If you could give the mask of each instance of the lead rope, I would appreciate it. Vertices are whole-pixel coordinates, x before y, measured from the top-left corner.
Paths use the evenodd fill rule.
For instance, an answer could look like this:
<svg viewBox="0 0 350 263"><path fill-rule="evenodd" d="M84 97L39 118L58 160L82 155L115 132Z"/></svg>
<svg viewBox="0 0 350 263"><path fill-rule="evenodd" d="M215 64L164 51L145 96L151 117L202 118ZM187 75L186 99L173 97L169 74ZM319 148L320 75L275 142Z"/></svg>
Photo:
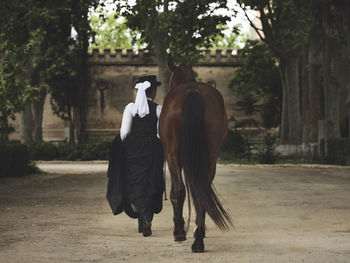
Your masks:
<svg viewBox="0 0 350 263"><path fill-rule="evenodd" d="M164 158L163 174L164 184L164 200L169 200L167 199L166 184L166 159Z"/></svg>
<svg viewBox="0 0 350 263"><path fill-rule="evenodd" d="M168 93L170 90L170 88L172 80L174 73L175 72L172 72L169 80L168 89Z"/></svg>

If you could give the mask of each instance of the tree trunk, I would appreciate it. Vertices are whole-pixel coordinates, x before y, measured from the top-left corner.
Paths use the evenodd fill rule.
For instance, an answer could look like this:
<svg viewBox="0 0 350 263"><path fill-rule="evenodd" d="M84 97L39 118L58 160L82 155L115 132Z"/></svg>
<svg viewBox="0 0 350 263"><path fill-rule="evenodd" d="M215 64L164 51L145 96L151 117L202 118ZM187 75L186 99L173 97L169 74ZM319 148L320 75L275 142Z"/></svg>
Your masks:
<svg viewBox="0 0 350 263"><path fill-rule="evenodd" d="M336 65L339 49L339 45L335 38L327 37L325 45L324 73L324 82L325 116L325 150L326 156L328 153L328 138L338 138L340 135L338 104L339 99L338 96L339 88L339 84L336 73Z"/></svg>
<svg viewBox="0 0 350 263"><path fill-rule="evenodd" d="M23 109L20 113L20 139L21 143L25 144L29 144L33 142L33 131L34 127L33 122L33 117L32 108L31 104L26 104ZM27 80L31 80L31 85L32 83L33 77L36 73L34 68L33 59L34 58L30 57L27 62L25 66L25 71L24 69L23 73L18 76L17 77L18 81L23 82ZM36 52L41 49L37 45L36 47Z"/></svg>
<svg viewBox="0 0 350 263"><path fill-rule="evenodd" d="M77 29L79 41L78 54L79 54L78 69L79 78L78 76L79 93L78 91L79 100L78 105L73 108L73 124L75 132L75 137L79 144L83 143L87 141L86 132L86 100L88 88L89 79L88 68L88 54L89 38L87 30L82 25L81 27L77 26ZM87 25L88 23L88 14L86 11L83 15Z"/></svg>
<svg viewBox="0 0 350 263"><path fill-rule="evenodd" d="M33 117L31 104L27 104L26 106L25 104L23 111L21 111L20 116L20 133L21 143L25 144L29 144L33 142L33 131L34 127L33 122Z"/></svg>
<svg viewBox="0 0 350 263"><path fill-rule="evenodd" d="M322 95L322 76L321 72L322 64L322 49L318 31L318 28L314 28L310 34L309 49L308 48L309 64L308 68L309 80L309 106L310 110L309 129L309 142L313 143L318 141L318 121L324 119L322 112Z"/></svg>
<svg viewBox="0 0 350 263"><path fill-rule="evenodd" d="M158 30L158 13L154 10L150 14L145 17L144 18L146 22L146 35L150 38L153 45L154 45L155 55L156 60L158 65L158 77L161 83L160 89L162 93L163 99L167 95L170 75L170 71L168 65L168 54L164 42L164 38L168 32ZM168 9L168 1L165 1L164 6L166 13Z"/></svg>
<svg viewBox="0 0 350 263"><path fill-rule="evenodd" d="M301 116L302 120L301 122L302 128L302 143L306 144L310 143L310 110L311 105L310 104L310 92L308 66L309 68L309 57L308 55L309 51L309 47L305 46L303 49L302 75L302 92L301 96L302 108L302 112Z"/></svg>
<svg viewBox="0 0 350 263"><path fill-rule="evenodd" d="M154 38L153 42L155 47L155 56L157 61L159 72L159 79L162 84L161 85L160 87L162 94L163 99L167 94L169 90L169 85L170 71L168 65L168 55L164 44L162 38L159 36Z"/></svg>
<svg viewBox="0 0 350 263"><path fill-rule="evenodd" d="M348 138L350 138L350 62L348 65L348 82L346 86L347 94L346 104L347 108L347 115L348 133ZM348 45L347 48L347 56L349 62L350 60L350 45Z"/></svg>
<svg viewBox="0 0 350 263"><path fill-rule="evenodd" d="M86 106L87 102L86 100L88 89L89 82L88 65L88 44L89 46L87 32L84 36L83 45L84 45L82 55L82 72L81 76L80 101L79 117L80 121L80 126L78 131L79 135L78 139L78 143L83 143L87 141L86 134Z"/></svg>
<svg viewBox="0 0 350 263"><path fill-rule="evenodd" d="M80 102L75 108L74 106L73 115L73 121L74 137L78 139L77 140L78 144L84 143L86 141L85 126L85 104L84 102ZM84 96L80 98L83 98L83 99L80 100L84 100L84 98L86 96ZM80 92L81 94L83 93L81 92Z"/></svg>
<svg viewBox="0 0 350 263"><path fill-rule="evenodd" d="M289 135L289 128L288 113L286 89L286 82L284 73L285 71L285 66L281 61L279 66L281 78L282 85L283 91L282 113L281 120L281 144L287 144L290 142L288 141Z"/></svg>
<svg viewBox="0 0 350 263"><path fill-rule="evenodd" d="M43 117L44 105L47 93L47 91L46 90L42 90L40 96L38 100L32 104L33 122L33 140L36 141L42 141L43 139L43 131L42 127L43 121Z"/></svg>
<svg viewBox="0 0 350 263"><path fill-rule="evenodd" d="M300 103L299 80L299 59L297 54L290 54L284 58L280 59L280 66L281 74L283 79L282 83L284 92L283 97L282 121L285 122L280 125L284 127L283 136L281 141L288 144L301 144L301 126ZM288 132L284 130L288 127Z"/></svg>
<svg viewBox="0 0 350 263"><path fill-rule="evenodd" d="M347 121L348 125L348 138L350 138L350 85L348 85L348 96L347 100L348 114L347 119L348 117L348 123Z"/></svg>
<svg viewBox="0 0 350 263"><path fill-rule="evenodd" d="M75 142L74 127L73 128L72 113L71 115L72 110L70 106L68 106L68 121L67 119L68 126L67 124L69 131L69 143L74 144Z"/></svg>
<svg viewBox="0 0 350 263"><path fill-rule="evenodd" d="M346 102L348 94L347 88L349 81L349 63L347 51L346 46L342 44L341 51L338 53L340 54L336 59L336 69L335 71L337 75L337 79L339 84L338 95L338 101L337 105L338 107L337 111L339 115L338 117L339 123L339 129L340 137L348 137L348 124L347 126L348 118L348 108Z"/></svg>

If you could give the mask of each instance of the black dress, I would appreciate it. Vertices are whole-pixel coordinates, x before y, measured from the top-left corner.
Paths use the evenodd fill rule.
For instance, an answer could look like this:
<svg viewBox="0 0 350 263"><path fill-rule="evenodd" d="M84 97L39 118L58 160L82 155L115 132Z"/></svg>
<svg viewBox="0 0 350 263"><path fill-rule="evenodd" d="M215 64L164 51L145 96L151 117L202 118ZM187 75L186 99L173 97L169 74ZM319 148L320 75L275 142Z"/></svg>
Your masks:
<svg viewBox="0 0 350 263"><path fill-rule="evenodd" d="M133 122L130 134L126 138L123 142L116 138L111 150L112 155L109 164L110 170L108 174L110 187L107 187L107 196L114 214L118 214L124 210L130 217L136 218L140 215L134 212L130 205L131 203L141 210L145 209L153 215L153 213L159 213L162 209L162 197L164 190L164 180L163 175L164 153L163 148L157 134L157 122L158 120L156 112L157 104L149 100L149 114L142 118L137 115L133 118ZM113 209L110 201L113 196L117 203ZM114 156L119 156L119 159Z"/></svg>

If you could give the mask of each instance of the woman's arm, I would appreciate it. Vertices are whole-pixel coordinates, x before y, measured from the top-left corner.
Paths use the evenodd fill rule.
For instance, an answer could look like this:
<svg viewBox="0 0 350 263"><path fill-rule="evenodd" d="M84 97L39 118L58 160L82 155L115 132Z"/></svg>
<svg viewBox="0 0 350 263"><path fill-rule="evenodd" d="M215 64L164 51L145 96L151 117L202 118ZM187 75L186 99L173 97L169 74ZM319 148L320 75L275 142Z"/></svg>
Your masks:
<svg viewBox="0 0 350 263"><path fill-rule="evenodd" d="M157 137L160 138L159 135L159 118L161 113L162 107L161 105L157 105L156 112L158 120L157 123Z"/></svg>
<svg viewBox="0 0 350 263"><path fill-rule="evenodd" d="M120 130L120 134L121 140L124 140L128 135L131 131L132 123L133 122L132 109L134 103L129 103L125 108L123 114L122 122Z"/></svg>

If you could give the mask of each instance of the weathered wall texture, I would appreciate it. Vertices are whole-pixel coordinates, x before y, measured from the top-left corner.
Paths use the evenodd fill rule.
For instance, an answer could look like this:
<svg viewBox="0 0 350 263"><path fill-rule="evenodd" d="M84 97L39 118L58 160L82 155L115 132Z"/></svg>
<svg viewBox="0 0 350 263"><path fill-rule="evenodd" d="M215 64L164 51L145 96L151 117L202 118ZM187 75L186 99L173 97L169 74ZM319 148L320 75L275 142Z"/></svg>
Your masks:
<svg viewBox="0 0 350 263"><path fill-rule="evenodd" d="M87 131L90 140L103 139L109 139L117 133L120 127L123 111L126 105L134 100L134 82L136 78L142 75L158 74L158 68L156 64L152 59L146 60L143 57L142 52L136 53L129 49L125 54L120 49L111 54L110 50L106 50L101 55L98 50L94 50L89 58L90 84L86 98L88 107L87 110ZM233 55L230 50L224 55L219 50L213 55L207 50L204 57L194 68L198 75L198 81L215 83L216 87L223 95L228 116L230 123L235 118L243 117L239 112L235 112L233 106L235 101L233 92L226 87L227 81L234 71L241 63L239 56ZM45 105L43 130L44 140L64 140L64 122L52 114L49 98L47 98ZM163 94L159 91L157 95L156 102L162 105ZM12 137L19 138L18 128Z"/></svg>

